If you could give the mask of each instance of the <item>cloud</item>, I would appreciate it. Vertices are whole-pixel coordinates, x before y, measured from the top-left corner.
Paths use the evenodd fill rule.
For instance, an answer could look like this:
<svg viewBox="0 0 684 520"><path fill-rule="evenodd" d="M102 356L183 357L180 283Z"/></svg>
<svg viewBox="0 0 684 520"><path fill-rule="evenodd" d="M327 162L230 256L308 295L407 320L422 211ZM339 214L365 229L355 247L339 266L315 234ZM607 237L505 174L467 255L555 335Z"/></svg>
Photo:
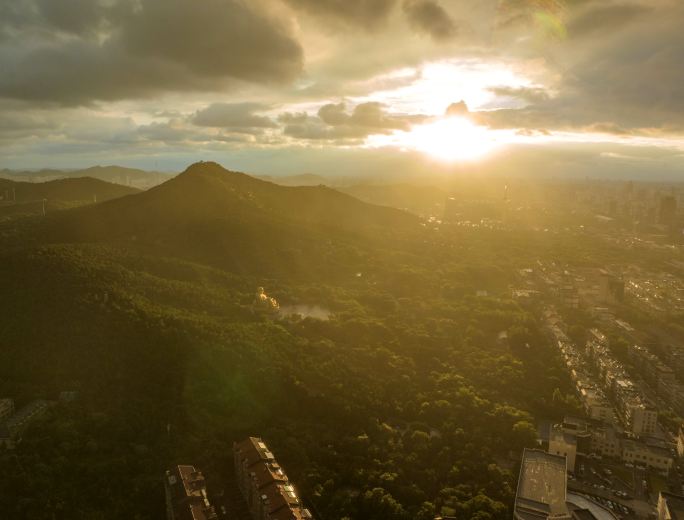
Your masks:
<svg viewBox="0 0 684 520"><path fill-rule="evenodd" d="M3 159L21 149L27 162L33 146L52 153L62 148L62 157L91 146L105 155L110 148L141 157L153 150L193 152L193 147L274 151L283 147L335 150L364 143L368 136L402 131L427 119L411 112L440 113L449 100L467 99L472 110L458 102L448 112L494 128L506 128L531 136L557 131L613 134L616 142L663 135L669 143L684 132L684 68L680 66L684 50L684 4L675 0L485 0L478 2L437 0L0 0L0 137ZM451 60L471 66L483 74L444 79L421 91L429 66ZM275 106L285 114L271 117ZM435 97L440 103L424 103Z"/></svg>
<svg viewBox="0 0 684 520"><path fill-rule="evenodd" d="M549 62L553 61L557 77L551 83L552 96L539 89L515 89L495 87L490 90L500 95L513 95L527 101L527 106L517 109L510 108L478 113L482 121L494 127L599 131L617 134L676 134L684 131L684 69L681 65L681 58L684 54L684 5L656 1L646 4L614 4L608 9L590 1L571 27L585 27L578 35L569 30L569 38L549 51ZM603 14L590 21L587 17L597 9ZM598 30L603 26L612 28L608 31Z"/></svg>
<svg viewBox="0 0 684 520"><path fill-rule="evenodd" d="M446 10L436 0L405 0L403 6L404 11L412 28L418 32L430 35L435 40L445 40L457 35L457 28L454 21Z"/></svg>
<svg viewBox="0 0 684 520"><path fill-rule="evenodd" d="M393 129L407 129L411 122L415 122L420 118L416 116L390 115L386 113L385 107L382 103L376 102L366 102L356 106L350 114L346 113L345 103L324 105L318 112L319 117L327 124L333 126L348 126L360 128L392 130Z"/></svg>
<svg viewBox="0 0 684 520"><path fill-rule="evenodd" d="M286 0L292 7L307 14L312 14L334 25L350 28L374 29L386 21L398 0Z"/></svg>
<svg viewBox="0 0 684 520"><path fill-rule="evenodd" d="M588 8L581 11L568 22L568 32L571 37L589 36L604 31L613 31L638 19L638 17L652 11L651 7L634 3L627 3L609 4L601 3L597 5L591 4Z"/></svg>
<svg viewBox="0 0 684 520"><path fill-rule="evenodd" d="M12 109L4 106L0 106L0 140L15 140L34 137L44 137L60 128L60 124L57 119L47 114L32 113L26 110Z"/></svg>
<svg viewBox="0 0 684 520"><path fill-rule="evenodd" d="M151 141L158 141L168 143L180 143L193 140L193 134L185 128L182 121L178 120L170 120L166 122L155 122L138 127L136 134L142 138Z"/></svg>
<svg viewBox="0 0 684 520"><path fill-rule="evenodd" d="M0 96L75 105L100 100L114 100L149 96L165 92L193 90L218 90L240 81L271 84L292 81L303 71L303 50L287 23L257 9L258 3L248 3L237 0L204 0L200 3L190 0L111 0L106 8L96 1L84 3L92 6L80 10L81 0L68 0L63 11L50 0L14 0L14 9L8 11L11 15L2 22L2 34L14 34L13 38L0 40ZM59 36L66 31L71 37ZM34 9L19 9L28 5Z"/></svg>
<svg viewBox="0 0 684 520"><path fill-rule="evenodd" d="M341 141L355 140L359 141L370 135L377 134L387 134L397 130L408 130L412 124L418 124L426 120L427 116L417 115L405 115L389 114L383 104L376 102L367 102L356 105L351 112L347 112L345 103L331 104L326 104L319 109L317 116L311 116L305 113L284 113L279 116L279 121L284 124L283 133L287 136L310 140L318 140Z"/></svg>
<svg viewBox="0 0 684 520"><path fill-rule="evenodd" d="M39 21L47 27L78 35L94 35L108 22L115 19L118 15L124 12L117 9L117 4L107 5L97 0L61 0L57 2L50 0L36 0L35 5L37 12L42 17Z"/></svg>
<svg viewBox="0 0 684 520"><path fill-rule="evenodd" d="M547 101L550 97L546 89L538 87L517 87L500 86L496 87L489 88L490 91L498 96L519 99L529 104Z"/></svg>
<svg viewBox="0 0 684 520"><path fill-rule="evenodd" d="M247 102L243 103L214 103L199 111L192 117L192 123L199 126L222 128L254 129L273 128L277 127L276 123L268 117L256 114L272 108L268 105L258 103Z"/></svg>

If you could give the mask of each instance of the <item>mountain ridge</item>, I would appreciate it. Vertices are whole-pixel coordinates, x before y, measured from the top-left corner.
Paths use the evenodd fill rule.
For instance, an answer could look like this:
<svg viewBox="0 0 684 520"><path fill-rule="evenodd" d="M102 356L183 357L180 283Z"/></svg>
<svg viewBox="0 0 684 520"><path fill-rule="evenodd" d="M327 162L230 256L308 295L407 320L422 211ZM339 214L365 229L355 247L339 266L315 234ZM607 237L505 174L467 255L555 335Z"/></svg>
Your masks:
<svg viewBox="0 0 684 520"><path fill-rule="evenodd" d="M76 178L67 178L35 183L33 182L18 181L0 178L0 197L6 201L29 202L37 199L52 198L63 201L80 201L92 199L94 195L98 200L104 201L139 192L136 188L121 185L90 177L78 177ZM11 190L10 194L5 192Z"/></svg>
<svg viewBox="0 0 684 520"><path fill-rule="evenodd" d="M102 166L98 165L80 169L53 169L49 168L36 170L16 170L6 169L0 170L0 178L18 181L34 182L55 180L69 178L90 177L112 183L133 186L141 189L145 189L162 183L173 175L167 173L113 165Z"/></svg>
<svg viewBox="0 0 684 520"><path fill-rule="evenodd" d="M237 172L227 170L218 164L204 162L193 164L180 174L163 184L146 191L93 206L78 208L52 217L43 229L43 240L70 242L116 242L162 249L162 254L199 261L231 271L289 274L329 270L318 259L324 259L339 270L347 263L346 271L353 269L363 251L374 250L396 235L408 235L420 229L420 219L404 211L369 204L327 187L284 187Z"/></svg>

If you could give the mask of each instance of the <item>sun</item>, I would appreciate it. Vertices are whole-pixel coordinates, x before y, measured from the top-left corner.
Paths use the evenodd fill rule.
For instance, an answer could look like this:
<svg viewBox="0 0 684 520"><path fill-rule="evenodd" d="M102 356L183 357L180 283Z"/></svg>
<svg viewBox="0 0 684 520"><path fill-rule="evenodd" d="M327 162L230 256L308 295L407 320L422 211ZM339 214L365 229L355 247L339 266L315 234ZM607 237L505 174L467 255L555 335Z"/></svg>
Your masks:
<svg viewBox="0 0 684 520"><path fill-rule="evenodd" d="M414 127L406 134L406 145L440 160L447 161L464 161L477 160L490 152L498 145L494 134L484 127L476 125L471 121L463 117L449 117L430 123Z"/></svg>

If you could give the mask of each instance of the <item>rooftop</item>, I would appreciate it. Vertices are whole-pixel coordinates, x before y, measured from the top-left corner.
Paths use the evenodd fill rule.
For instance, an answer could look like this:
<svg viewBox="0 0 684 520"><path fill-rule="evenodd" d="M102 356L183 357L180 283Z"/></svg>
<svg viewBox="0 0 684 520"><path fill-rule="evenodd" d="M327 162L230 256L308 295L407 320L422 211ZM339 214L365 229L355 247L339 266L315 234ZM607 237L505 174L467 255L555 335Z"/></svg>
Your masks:
<svg viewBox="0 0 684 520"><path fill-rule="evenodd" d="M566 488L567 484L566 477L566 457L554 455L538 450L524 449L516 497L515 509L517 518L546 518L546 516L567 514L566 501Z"/></svg>
<svg viewBox="0 0 684 520"><path fill-rule="evenodd" d="M253 437L249 437L243 441L235 444L234 448L235 452L239 453L239 458L241 459L242 463L249 467L259 462L266 461L275 461L275 458L261 438Z"/></svg>
<svg viewBox="0 0 684 520"><path fill-rule="evenodd" d="M236 457L236 464L249 468L247 474L250 481L249 485L256 491L261 498L261 502L270 520L305 520L313 518L311 513L303 507L300 499L284 471L275 459L262 439L255 437L251 437L241 442L233 444Z"/></svg>
<svg viewBox="0 0 684 520"><path fill-rule="evenodd" d="M205 480L203 474L195 469L194 466L186 465L179 465L178 470L184 490L185 496L189 497L194 496L199 497L203 497L203 492L205 489Z"/></svg>
<svg viewBox="0 0 684 520"><path fill-rule="evenodd" d="M175 516L179 520L213 520L217 518L216 510L211 505L207 497L205 476L192 465L178 465L172 470L166 472L166 488L170 498Z"/></svg>

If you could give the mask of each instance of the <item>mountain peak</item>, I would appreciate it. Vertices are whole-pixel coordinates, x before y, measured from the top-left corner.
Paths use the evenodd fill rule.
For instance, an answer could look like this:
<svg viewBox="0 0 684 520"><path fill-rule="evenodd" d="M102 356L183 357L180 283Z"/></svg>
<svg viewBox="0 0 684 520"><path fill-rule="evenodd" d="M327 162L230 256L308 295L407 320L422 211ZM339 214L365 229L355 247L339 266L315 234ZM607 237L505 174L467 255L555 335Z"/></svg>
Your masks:
<svg viewBox="0 0 684 520"><path fill-rule="evenodd" d="M192 164L185 169L181 174L208 173L232 173L231 171L225 168L220 164L216 162L212 161L199 161Z"/></svg>
<svg viewBox="0 0 684 520"><path fill-rule="evenodd" d="M188 166L181 174L176 177L178 179L189 179L193 177L201 175L207 177L224 181L234 181L239 179L259 182L259 180L244 173L230 170L227 169L217 162L209 161L199 161Z"/></svg>

